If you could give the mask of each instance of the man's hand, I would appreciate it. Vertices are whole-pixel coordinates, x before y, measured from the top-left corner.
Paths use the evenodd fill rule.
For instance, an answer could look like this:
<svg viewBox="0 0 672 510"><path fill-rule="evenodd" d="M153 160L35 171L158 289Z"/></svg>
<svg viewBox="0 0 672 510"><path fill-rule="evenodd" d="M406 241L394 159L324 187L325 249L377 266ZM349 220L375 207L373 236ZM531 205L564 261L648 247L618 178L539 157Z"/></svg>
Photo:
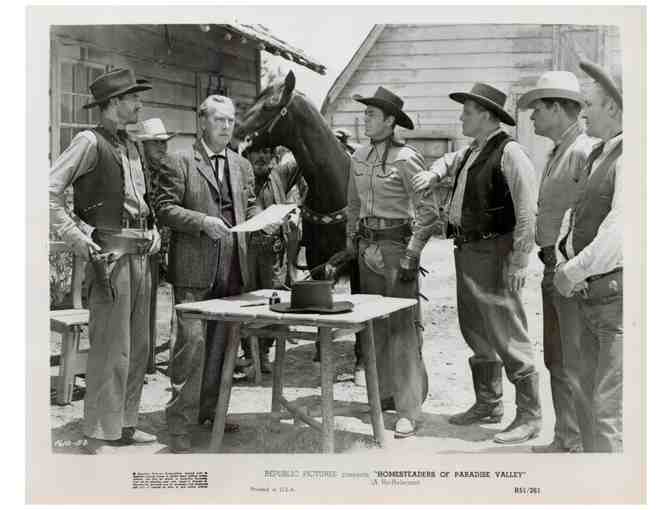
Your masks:
<svg viewBox="0 0 672 510"><path fill-rule="evenodd" d="M87 261L90 260L90 255L91 251L96 252L101 252L102 248L86 235L82 234L82 235L77 237L77 239L73 242L72 247L74 252L80 257Z"/></svg>
<svg viewBox="0 0 672 510"><path fill-rule="evenodd" d="M512 254L511 253L506 257L503 269L503 275L504 283L510 292L519 292L524 287L527 270L526 266L521 268L519 265L515 265L511 263Z"/></svg>
<svg viewBox="0 0 672 510"><path fill-rule="evenodd" d="M148 252L149 255L153 255L159 252L161 245L161 237L159 231L155 225L152 231L152 236L151 245Z"/></svg>
<svg viewBox="0 0 672 510"><path fill-rule="evenodd" d="M405 282L414 281L417 277L418 272L420 268L419 263L419 255L407 250L400 260L399 277L400 280Z"/></svg>
<svg viewBox="0 0 672 510"><path fill-rule="evenodd" d="M423 171L416 174L411 178L411 183L413 187L413 191L417 193L429 190L438 183L438 174L433 171L429 170L427 171Z"/></svg>
<svg viewBox="0 0 672 510"><path fill-rule="evenodd" d="M553 282L558 292L563 296L568 298L577 293L587 288L587 285L585 281L579 282L578 284L574 284L566 275L565 267L566 263L561 263L556 268Z"/></svg>
<svg viewBox="0 0 672 510"><path fill-rule="evenodd" d="M214 240L219 239L225 235L229 230L229 229L221 218L210 216L206 216L203 223L203 229L210 238Z"/></svg>
<svg viewBox="0 0 672 510"><path fill-rule="evenodd" d="M339 267L356 259L357 256L353 242L348 241L345 249L334 254L325 265L325 276L328 278L332 278L337 272Z"/></svg>

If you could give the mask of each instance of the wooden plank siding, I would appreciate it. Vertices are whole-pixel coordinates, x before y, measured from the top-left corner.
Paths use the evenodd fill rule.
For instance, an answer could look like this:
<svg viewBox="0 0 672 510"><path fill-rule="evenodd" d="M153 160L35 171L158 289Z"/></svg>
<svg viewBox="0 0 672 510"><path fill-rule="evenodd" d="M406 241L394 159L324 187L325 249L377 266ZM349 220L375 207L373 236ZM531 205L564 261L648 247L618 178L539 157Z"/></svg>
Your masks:
<svg viewBox="0 0 672 510"><path fill-rule="evenodd" d="M354 94L369 96L381 85L400 95L405 103L404 109L420 129L437 133L451 139L454 150L470 142L462 135L460 119L462 105L448 98L451 92L469 90L475 81L485 81L508 94L506 109L518 119L519 127L505 129L526 143L536 165L543 166L548 153L548 144L534 134L528 112L517 112L517 101L523 93L534 87L540 75L547 71L576 65L580 55L599 60L613 70L620 67L620 37L617 27L528 24L489 24L409 25L385 25L365 54L361 55L355 68L343 70L349 80L337 84L340 90L330 91L329 102L323 108L323 112L334 128L340 127L351 130L360 143L366 140L363 135L363 105L352 100ZM426 151L425 156L428 162L434 159L438 144L400 128L400 136L408 136Z"/></svg>
<svg viewBox="0 0 672 510"><path fill-rule="evenodd" d="M55 66L52 81L58 80L57 62L66 59L76 62L87 56L85 60L108 67L132 67L137 77L151 80L154 89L142 93L143 107L141 118L161 117L168 130L182 134L170 141L170 150L189 146L197 133L197 106L207 96L208 78L211 74L222 76L224 86L241 111L251 104L259 91L259 50L253 43L243 44L238 40L225 40L223 28L212 26L210 32L203 32L195 25L168 25L168 34L164 25L99 25L95 26L52 26L52 60ZM58 125L58 99L55 94L51 99L54 103L52 125ZM58 146L57 129L52 129L52 153Z"/></svg>

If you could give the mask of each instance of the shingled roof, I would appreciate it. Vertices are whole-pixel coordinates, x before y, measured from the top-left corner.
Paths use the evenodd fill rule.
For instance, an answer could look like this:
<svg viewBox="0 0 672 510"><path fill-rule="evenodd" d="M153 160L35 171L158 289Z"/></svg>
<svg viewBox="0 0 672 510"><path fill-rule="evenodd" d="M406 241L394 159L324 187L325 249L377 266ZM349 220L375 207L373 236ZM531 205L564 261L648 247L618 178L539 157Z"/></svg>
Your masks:
<svg viewBox="0 0 672 510"><path fill-rule="evenodd" d="M302 50L280 39L271 33L268 28L260 24L243 24L233 20L228 23L216 25L241 38L253 41L258 44L259 49L281 57L310 69L313 71L323 75L326 73L326 67L314 58L308 55Z"/></svg>

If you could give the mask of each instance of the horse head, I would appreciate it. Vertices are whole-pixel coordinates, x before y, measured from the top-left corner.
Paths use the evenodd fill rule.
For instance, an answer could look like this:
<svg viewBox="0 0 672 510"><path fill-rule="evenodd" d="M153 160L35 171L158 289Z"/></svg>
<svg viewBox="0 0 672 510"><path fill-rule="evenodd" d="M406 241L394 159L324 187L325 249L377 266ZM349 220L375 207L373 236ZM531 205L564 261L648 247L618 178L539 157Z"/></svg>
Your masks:
<svg viewBox="0 0 672 510"><path fill-rule="evenodd" d="M238 120L235 132L235 137L241 140L248 139L251 144L250 148L254 150L263 147L273 147L282 144L282 136L278 136L278 131L273 132L279 121L287 115L287 108L292 100L295 86L295 75L290 71L283 81L276 81L265 88L259 95L254 102Z"/></svg>

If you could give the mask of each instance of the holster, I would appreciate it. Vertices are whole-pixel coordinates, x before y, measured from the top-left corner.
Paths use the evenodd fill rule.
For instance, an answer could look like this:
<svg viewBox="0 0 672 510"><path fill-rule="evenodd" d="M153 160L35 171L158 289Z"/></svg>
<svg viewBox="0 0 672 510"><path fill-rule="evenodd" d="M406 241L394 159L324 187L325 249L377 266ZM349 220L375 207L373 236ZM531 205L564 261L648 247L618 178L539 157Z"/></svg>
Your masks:
<svg viewBox="0 0 672 510"><path fill-rule="evenodd" d="M94 271L95 279L107 298L111 300L113 299L113 290L111 280L111 275L114 265L110 263L116 258L113 253L102 253L90 252L90 262Z"/></svg>

